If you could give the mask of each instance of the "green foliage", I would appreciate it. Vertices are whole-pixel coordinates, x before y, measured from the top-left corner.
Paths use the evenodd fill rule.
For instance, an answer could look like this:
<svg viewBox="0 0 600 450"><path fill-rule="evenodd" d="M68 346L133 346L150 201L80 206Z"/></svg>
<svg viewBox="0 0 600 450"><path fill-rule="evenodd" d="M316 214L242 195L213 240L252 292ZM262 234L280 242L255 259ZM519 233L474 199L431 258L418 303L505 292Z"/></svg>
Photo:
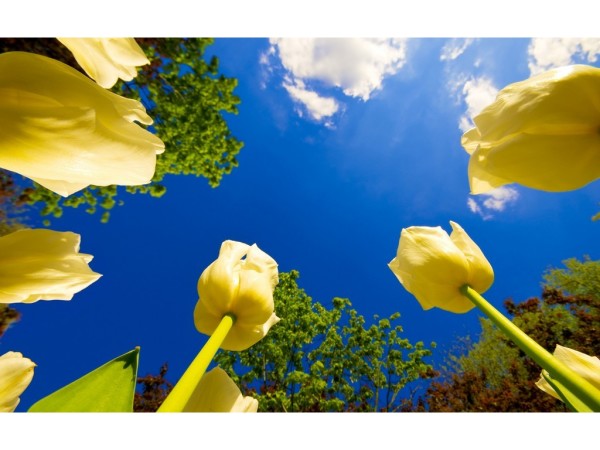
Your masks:
<svg viewBox="0 0 600 450"><path fill-rule="evenodd" d="M29 408L29 412L132 412L139 357L139 347L112 360L37 402Z"/></svg>
<svg viewBox="0 0 600 450"><path fill-rule="evenodd" d="M380 319L375 315L373 325L367 327L364 317L351 308L349 299L333 298L333 308L328 309L311 299L297 284L298 271L286 273L280 273L280 281L274 292L275 311L282 320L272 328L263 340L243 352L220 352L214 359L248 395L252 395L259 400L259 411L399 411L404 403L398 394L410 382L433 375L432 366L423 361L432 354L421 342L413 344L401 337L402 327L395 324L400 315L396 313L387 318Z"/></svg>
<svg viewBox="0 0 600 450"><path fill-rule="evenodd" d="M166 187L162 183L166 175L191 175L204 177L212 187L218 187L224 174L229 174L238 164L236 157L243 146L242 142L233 137L224 117L227 113L236 114L240 99L233 94L238 80L219 74L217 57L213 57L207 62L204 58L205 48L214 42L212 38L142 38L136 40L144 50L151 64L140 67L136 78L129 82L119 82L111 89L118 94L141 101L154 121L152 129L165 143L166 151L157 157L156 171L151 183L147 185L122 187L112 186L91 186L65 199L37 184L25 190L23 196L29 205L39 205L41 216L61 217L64 207L86 207L86 212L91 214L102 210L101 222L109 221L110 209L124 202L115 200L123 192L148 194L154 197L160 197L166 193ZM4 51L23 50L47 55L79 68L68 51L56 40L40 39L42 46L34 39L0 39Z"/></svg>
<svg viewBox="0 0 600 450"><path fill-rule="evenodd" d="M567 294L592 297L600 301L600 260L596 261L592 261L587 255L582 261L572 258L562 262L566 267L561 269L557 268L548 270L544 275L544 280L547 287L563 291Z"/></svg>
<svg viewBox="0 0 600 450"><path fill-rule="evenodd" d="M415 409L424 409L432 411L567 411L566 405L538 389L535 385L540 376L541 369L485 318L482 322L482 332L479 339L464 356L451 356L451 367L442 379L432 383L424 399ZM505 302L505 306L514 323L543 347L552 353L558 344L592 355L600 355L600 342L597 338L600 332L600 262L586 258L582 261L573 258L563 262L566 267L551 269L543 276L546 282L541 298L532 298L517 304L510 299Z"/></svg>

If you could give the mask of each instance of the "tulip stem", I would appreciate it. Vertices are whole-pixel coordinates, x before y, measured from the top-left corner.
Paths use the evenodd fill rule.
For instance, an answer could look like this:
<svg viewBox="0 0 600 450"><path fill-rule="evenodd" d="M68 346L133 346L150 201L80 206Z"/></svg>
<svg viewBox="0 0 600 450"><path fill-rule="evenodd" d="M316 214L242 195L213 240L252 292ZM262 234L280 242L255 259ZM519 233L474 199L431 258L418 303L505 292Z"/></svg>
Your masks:
<svg viewBox="0 0 600 450"><path fill-rule="evenodd" d="M582 377L570 369L541 346L497 310L478 293L468 285L460 287L460 292L476 305L479 309L483 311L490 320L522 350L538 364L549 373L551 377L559 381L593 411L600 412L600 391Z"/></svg>
<svg viewBox="0 0 600 450"><path fill-rule="evenodd" d="M203 376L210 363L234 324L236 318L231 314L226 314L222 319L220 323L173 389L156 412L182 412L187 404L200 380Z"/></svg>

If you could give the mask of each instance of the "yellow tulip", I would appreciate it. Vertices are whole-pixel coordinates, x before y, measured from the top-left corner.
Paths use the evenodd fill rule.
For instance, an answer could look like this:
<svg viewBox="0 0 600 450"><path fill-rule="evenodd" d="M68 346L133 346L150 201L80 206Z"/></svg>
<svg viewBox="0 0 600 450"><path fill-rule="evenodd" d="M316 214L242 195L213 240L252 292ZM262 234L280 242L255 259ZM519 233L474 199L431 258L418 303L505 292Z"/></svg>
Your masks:
<svg viewBox="0 0 600 450"><path fill-rule="evenodd" d="M77 62L91 78L104 88L111 88L119 78L125 81L131 81L137 74L136 67L150 63L142 50L133 38L59 38L57 39L72 52Z"/></svg>
<svg viewBox="0 0 600 450"><path fill-rule="evenodd" d="M30 359L23 357L21 353L11 351L0 356L0 412L13 412L20 401L20 396L30 383L32 379L35 365Z"/></svg>
<svg viewBox="0 0 600 450"><path fill-rule="evenodd" d="M43 56L21 52L0 53L0 167L19 173L63 196L67 196L90 185L138 185L150 182L154 174L157 154L164 152L164 144L158 137L132 122L136 121L148 125L153 123L140 102L111 93L74 69L60 62Z"/></svg>
<svg viewBox="0 0 600 450"><path fill-rule="evenodd" d="M414 226L402 230L396 257L389 263L389 267L406 289L415 296L425 311L434 307L456 313L464 313L473 308L474 304L462 295L459 290L466 283L479 293L485 292L494 281L493 269L479 248L459 225L451 221L452 231L450 236L440 227L424 227Z"/></svg>
<svg viewBox="0 0 600 450"><path fill-rule="evenodd" d="M559 345L557 345L553 354L561 362L574 372L586 380L599 390L600 388L600 359L594 356L590 356L584 353ZM543 391L560 400L561 398L544 378L542 375L535 385Z"/></svg>
<svg viewBox="0 0 600 450"><path fill-rule="evenodd" d="M97 280L101 275L92 271L87 264L93 259L91 255L79 253L80 235L70 232L60 232L43 229L23 229L0 238L0 303L31 303L41 300L71 300L74 294L82 290Z"/></svg>
<svg viewBox="0 0 600 450"><path fill-rule="evenodd" d="M222 349L240 351L248 348L263 338L271 327L280 320L274 313L273 291L278 281L277 263L255 245L250 246L243 243L229 240L222 243L218 259L205 269L198 282L199 299L194 312L195 327L202 333L211 335L226 314L232 314L236 319L221 347Z"/></svg>
<svg viewBox="0 0 600 450"><path fill-rule="evenodd" d="M183 409L183 412L257 412L258 406L258 401L252 397L248 396L244 397L238 387L222 368L216 367L204 375L198 384L192 395Z"/></svg>
<svg viewBox="0 0 600 450"><path fill-rule="evenodd" d="M557 192L578 189L600 177L600 69L583 65L573 65L552 70L508 86L500 91L495 101L473 119L476 127L469 130L462 136L462 145L471 156L468 167L470 187L473 194L485 193L505 184L516 183L535 189Z"/></svg>

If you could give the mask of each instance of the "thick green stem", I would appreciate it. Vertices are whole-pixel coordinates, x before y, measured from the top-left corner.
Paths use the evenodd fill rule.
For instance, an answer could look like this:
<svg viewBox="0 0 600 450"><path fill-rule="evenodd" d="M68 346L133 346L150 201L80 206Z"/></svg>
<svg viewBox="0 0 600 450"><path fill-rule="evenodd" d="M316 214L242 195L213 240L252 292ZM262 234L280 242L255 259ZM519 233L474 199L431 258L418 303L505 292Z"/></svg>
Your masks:
<svg viewBox="0 0 600 450"><path fill-rule="evenodd" d="M542 347L497 310L478 293L469 286L465 285L459 289L462 293L487 315L489 319L523 351L551 375L550 376L560 382L592 410L596 412L600 411L600 391L586 380L570 369Z"/></svg>
<svg viewBox="0 0 600 450"><path fill-rule="evenodd" d="M233 315L227 314L222 319L220 323L204 346L193 361L160 407L157 412L182 412L210 363L234 324L235 318Z"/></svg>

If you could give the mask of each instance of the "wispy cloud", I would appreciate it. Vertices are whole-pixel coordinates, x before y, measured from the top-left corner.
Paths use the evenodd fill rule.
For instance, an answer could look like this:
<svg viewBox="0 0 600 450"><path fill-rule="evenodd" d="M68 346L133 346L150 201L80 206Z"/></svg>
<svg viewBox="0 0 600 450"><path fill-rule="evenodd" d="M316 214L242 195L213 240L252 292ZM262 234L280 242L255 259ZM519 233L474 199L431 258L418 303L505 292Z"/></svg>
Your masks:
<svg viewBox="0 0 600 450"><path fill-rule="evenodd" d="M315 120L320 121L325 118L329 118L335 114L339 108L337 101L333 98L323 97L313 91L307 89L301 80L295 80L285 79L283 85L294 101L302 103L311 117ZM300 110L298 115L302 116L302 111Z"/></svg>
<svg viewBox="0 0 600 450"><path fill-rule="evenodd" d="M471 38L466 39L452 39L447 43L443 47L441 52L440 59L442 61L449 61L457 59L475 40Z"/></svg>
<svg viewBox="0 0 600 450"><path fill-rule="evenodd" d="M481 194L476 197L469 197L467 200L467 205L472 212L481 216L484 220L488 220L494 217L493 212L499 212L504 211L507 205L516 202L519 196L518 191L511 187L503 186L484 194Z"/></svg>
<svg viewBox="0 0 600 450"><path fill-rule="evenodd" d="M533 38L528 48L529 62L528 66L532 75L548 70L552 68L572 64L576 62L587 62L591 63L595 62L600 54L600 39L588 38Z"/></svg>
<svg viewBox="0 0 600 450"><path fill-rule="evenodd" d="M282 38L270 40L271 46L268 52L261 56L261 64L281 64L285 73L283 85L293 99L303 104L311 117L317 120L329 117L339 109L339 105L330 95L326 95L328 89L339 89L344 95L367 101L375 91L381 89L385 77L397 73L406 61L406 39L370 39L350 38L346 39L318 38L306 38L300 39Z"/></svg>
<svg viewBox="0 0 600 450"><path fill-rule="evenodd" d="M494 101L498 90L490 79L484 76L476 78L472 77L465 82L462 88L462 96L467 108L465 113L459 118L459 126L462 131L466 131L473 126L472 118L478 114L483 109Z"/></svg>

